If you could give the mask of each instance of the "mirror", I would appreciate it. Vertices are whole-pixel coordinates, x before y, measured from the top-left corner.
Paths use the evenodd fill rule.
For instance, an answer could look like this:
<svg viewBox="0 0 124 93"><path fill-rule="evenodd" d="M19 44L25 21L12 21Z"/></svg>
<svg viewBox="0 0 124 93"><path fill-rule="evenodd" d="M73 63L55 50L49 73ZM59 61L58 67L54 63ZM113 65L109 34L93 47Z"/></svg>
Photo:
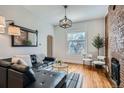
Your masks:
<svg viewBox="0 0 124 93"><path fill-rule="evenodd" d="M37 47L38 43L38 31L36 30L32 30L30 29L18 26L19 27L20 27L21 33L21 35L19 36L12 36L12 46L15 47Z"/></svg>

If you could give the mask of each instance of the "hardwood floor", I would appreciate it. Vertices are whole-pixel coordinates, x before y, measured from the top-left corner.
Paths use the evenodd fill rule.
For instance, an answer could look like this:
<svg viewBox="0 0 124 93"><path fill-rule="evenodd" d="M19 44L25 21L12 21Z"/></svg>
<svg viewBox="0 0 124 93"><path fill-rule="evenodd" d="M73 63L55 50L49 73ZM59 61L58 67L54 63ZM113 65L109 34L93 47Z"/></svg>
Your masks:
<svg viewBox="0 0 124 93"><path fill-rule="evenodd" d="M79 73L83 75L83 82L82 87L85 88L111 88L112 87L111 84L107 78L105 74L102 69L91 68L90 66L77 64L69 64L69 72L74 72Z"/></svg>

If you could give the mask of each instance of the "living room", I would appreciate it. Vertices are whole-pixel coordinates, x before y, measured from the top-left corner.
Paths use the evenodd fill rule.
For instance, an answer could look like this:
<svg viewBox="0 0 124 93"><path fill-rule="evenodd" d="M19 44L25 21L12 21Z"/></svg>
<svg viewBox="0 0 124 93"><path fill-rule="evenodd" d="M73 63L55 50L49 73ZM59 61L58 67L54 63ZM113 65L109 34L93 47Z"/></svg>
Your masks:
<svg viewBox="0 0 124 93"><path fill-rule="evenodd" d="M69 88L105 88L120 87L124 87L123 62L123 45L120 44L123 43L123 39L119 44L119 40L122 38L123 22L123 13L124 6L118 5L0 5L0 44L1 42L0 51L0 87L7 88ZM120 31L120 34L119 34L114 31ZM68 20L66 24L65 20ZM21 78L25 76L27 78ZM120 25L116 27L119 23ZM48 12L53 11L50 13Z"/></svg>

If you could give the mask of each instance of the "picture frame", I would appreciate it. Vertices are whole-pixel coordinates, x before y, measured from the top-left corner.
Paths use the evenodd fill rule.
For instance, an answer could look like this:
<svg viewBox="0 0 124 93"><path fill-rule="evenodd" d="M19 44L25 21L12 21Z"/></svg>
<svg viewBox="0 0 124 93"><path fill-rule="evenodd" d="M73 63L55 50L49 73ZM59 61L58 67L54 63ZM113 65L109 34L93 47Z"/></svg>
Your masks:
<svg viewBox="0 0 124 93"><path fill-rule="evenodd" d="M23 27L15 25L13 25L19 27L21 31L21 35L19 36L13 36L12 34L11 39L11 43L12 47L37 47L38 45L38 31L36 30L34 30Z"/></svg>

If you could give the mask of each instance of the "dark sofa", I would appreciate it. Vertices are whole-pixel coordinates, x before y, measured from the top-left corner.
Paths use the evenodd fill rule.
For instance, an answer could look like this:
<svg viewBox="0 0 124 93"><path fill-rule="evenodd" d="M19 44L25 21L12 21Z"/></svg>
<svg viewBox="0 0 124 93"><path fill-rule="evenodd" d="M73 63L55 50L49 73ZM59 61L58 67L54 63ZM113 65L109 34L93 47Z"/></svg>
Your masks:
<svg viewBox="0 0 124 93"><path fill-rule="evenodd" d="M1 61L0 59L0 86L1 88L5 88L8 87L8 70L10 67L11 63L9 62Z"/></svg>
<svg viewBox="0 0 124 93"><path fill-rule="evenodd" d="M35 78L30 75L30 77L28 71L24 70L25 71L21 71L11 68L12 69L8 69L8 87L11 88L21 88L25 87L30 88L59 88L63 86L65 82L66 78L66 74L62 73L53 72L44 70L38 71L35 72ZM17 82L14 82L15 81Z"/></svg>
<svg viewBox="0 0 124 93"><path fill-rule="evenodd" d="M25 66L18 64L11 64L11 58L1 60L0 63L0 87L2 87L7 88L5 87L12 88L21 88L25 87L36 88L47 88L62 87L64 85L66 78L66 74L64 73L59 73L50 71L42 70L37 69L42 66L44 67L54 63L55 62L55 58L45 57L43 61L45 62L41 63L37 63L36 57L35 55L31 55L31 59L33 66L32 68L35 73L35 75L32 75L32 73L30 73L29 68L28 66L23 67Z"/></svg>
<svg viewBox="0 0 124 93"><path fill-rule="evenodd" d="M45 67L50 65L54 63L55 62L55 58L45 57L43 61L45 62L41 63L37 63L36 57L35 55L31 55L31 59L33 66L32 68L35 73L35 75L34 75L29 71L29 67L17 64L12 64L10 63L11 59L12 58L4 59L1 61L0 62L0 87L9 88L26 88L80 88L82 84L82 76L80 74L72 73L71 73L67 75L65 73L49 71L45 70L37 69L40 67Z"/></svg>

